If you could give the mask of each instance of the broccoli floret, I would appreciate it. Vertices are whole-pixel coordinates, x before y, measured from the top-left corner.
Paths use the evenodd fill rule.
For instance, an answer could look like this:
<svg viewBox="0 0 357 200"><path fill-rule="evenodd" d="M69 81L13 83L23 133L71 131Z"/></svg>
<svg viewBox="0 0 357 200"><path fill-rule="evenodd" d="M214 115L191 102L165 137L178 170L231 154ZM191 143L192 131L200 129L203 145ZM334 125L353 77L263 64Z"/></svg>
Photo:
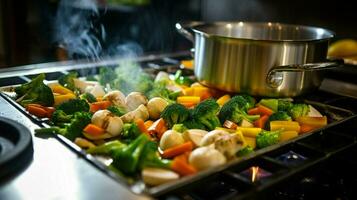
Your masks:
<svg viewBox="0 0 357 200"><path fill-rule="evenodd" d="M31 81L31 82L27 83L15 88L15 92L17 96L16 101L22 105L22 106L26 106L28 104L34 103L39 104L45 106L52 106L54 103L54 97L52 91L48 86L43 83L44 78L45 80L45 76L44 74L40 74Z"/></svg>
<svg viewBox="0 0 357 200"><path fill-rule="evenodd" d="M186 131L187 130L188 130L186 126L183 124L175 124L172 128L172 130L182 133Z"/></svg>
<svg viewBox="0 0 357 200"><path fill-rule="evenodd" d="M117 78L116 74L112 68L106 67L102 67L101 69L100 67L99 74L99 83L104 86L107 84L110 84L112 86L113 81Z"/></svg>
<svg viewBox="0 0 357 200"><path fill-rule="evenodd" d="M121 136L122 138L127 140L127 142L131 142L129 141L133 140L138 137L141 133L140 129L138 127L135 123L125 123L123 127L123 130Z"/></svg>
<svg viewBox="0 0 357 200"><path fill-rule="evenodd" d="M236 155L239 156L244 156L249 154L255 151L254 150L252 147L248 146L247 146L242 149L238 151Z"/></svg>
<svg viewBox="0 0 357 200"><path fill-rule="evenodd" d="M250 122L252 122L256 120L261 116L257 115L248 115L246 112L249 107L251 104L246 101L244 97L240 96L235 96L222 106L218 116L222 124L224 121L228 120L232 121L236 123L239 123L244 119Z"/></svg>
<svg viewBox="0 0 357 200"><path fill-rule="evenodd" d="M203 129L203 130L207 128L202 124L199 122L197 122L197 120L190 118L188 118L184 123L183 121L184 126L188 128L189 129Z"/></svg>
<svg viewBox="0 0 357 200"><path fill-rule="evenodd" d="M263 130L257 135L256 139L256 143L258 148L263 148L272 145L277 144L279 142L281 130L273 131L267 131Z"/></svg>
<svg viewBox="0 0 357 200"><path fill-rule="evenodd" d="M192 113L192 118L196 120L198 122L204 125L206 130L212 130L216 128L214 127L218 127L221 125L218 116L217 118L217 114L220 108L218 104L214 100L210 99L203 101L197 105L194 109Z"/></svg>
<svg viewBox="0 0 357 200"><path fill-rule="evenodd" d="M81 95L80 98L81 99L83 99L90 103L97 102L97 100L93 94L89 93L85 93Z"/></svg>
<svg viewBox="0 0 357 200"><path fill-rule="evenodd" d="M35 132L37 134L52 134L50 133L60 134L64 136L72 141L76 138L81 136L82 134L83 129L91 122L91 114L87 112L76 112L73 117L69 124L64 128L56 127L56 126L48 128L36 129Z"/></svg>
<svg viewBox="0 0 357 200"><path fill-rule="evenodd" d="M246 104L245 108L247 109L247 110L254 107L256 102L256 100L251 96L244 94L239 96L242 96L246 101L245 105Z"/></svg>
<svg viewBox="0 0 357 200"><path fill-rule="evenodd" d="M145 145L145 147L140 157L139 166L140 169L142 169L146 167L167 168L170 168L172 161L165 159L161 159L157 152L158 146L158 145L156 142L150 141Z"/></svg>
<svg viewBox="0 0 357 200"><path fill-rule="evenodd" d="M169 105L165 108L161 114L161 118L163 118L167 124L170 129L174 124L184 123L182 122L186 121L189 118L190 114L189 110L187 108L180 104L175 103L170 105Z"/></svg>
<svg viewBox="0 0 357 200"><path fill-rule="evenodd" d="M62 110L56 110L52 115L51 120L53 123L57 125L63 123L69 123L73 117L73 115L68 115Z"/></svg>
<svg viewBox="0 0 357 200"><path fill-rule="evenodd" d="M62 76L58 79L59 84L60 84L65 87L73 91L77 90L76 89L74 81L74 79L78 77L78 73L76 72L71 72L67 74Z"/></svg>
<svg viewBox="0 0 357 200"><path fill-rule="evenodd" d="M56 110L61 110L65 112L67 114L73 114L73 113L82 111L83 112L89 112L89 104L85 101L87 100L79 99L71 99L62 103L56 107Z"/></svg>
<svg viewBox="0 0 357 200"><path fill-rule="evenodd" d="M110 141L99 146L93 147L88 149L86 152L92 154L98 154L109 155L113 155L114 152L118 150L122 149L127 146L127 145L123 143L118 140L113 140L115 141Z"/></svg>
<svg viewBox="0 0 357 200"><path fill-rule="evenodd" d="M299 118L297 117L305 116L309 113L310 109L308 105L306 104L293 104L289 111L290 116L294 119Z"/></svg>
<svg viewBox="0 0 357 200"><path fill-rule="evenodd" d="M292 102L287 100L279 99L278 102L278 111L284 111L288 112L291 108L293 106Z"/></svg>
<svg viewBox="0 0 357 200"><path fill-rule="evenodd" d="M127 113L127 110L123 107L117 106L111 105L113 106L110 106L106 109L108 110L115 115L120 117L121 116Z"/></svg>

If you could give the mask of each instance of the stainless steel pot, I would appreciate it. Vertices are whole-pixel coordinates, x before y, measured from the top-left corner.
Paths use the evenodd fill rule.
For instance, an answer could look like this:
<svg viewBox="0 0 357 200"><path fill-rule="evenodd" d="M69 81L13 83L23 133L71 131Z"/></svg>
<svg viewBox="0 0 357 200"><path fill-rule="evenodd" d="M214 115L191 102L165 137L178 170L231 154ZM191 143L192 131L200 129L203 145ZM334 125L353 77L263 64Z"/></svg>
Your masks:
<svg viewBox="0 0 357 200"><path fill-rule="evenodd" d="M311 92L319 87L322 81L322 75L320 70L327 69L338 66L341 63L333 61L326 62L329 40L334 37L333 32L322 28L305 26L274 23L223 22L209 23L194 22L186 25L176 24L176 27L179 32L194 42L194 50L195 74L200 82L205 85L227 91L232 92L246 93L257 96L278 97L289 97L301 95ZM193 30L195 36L189 31L187 29Z"/></svg>

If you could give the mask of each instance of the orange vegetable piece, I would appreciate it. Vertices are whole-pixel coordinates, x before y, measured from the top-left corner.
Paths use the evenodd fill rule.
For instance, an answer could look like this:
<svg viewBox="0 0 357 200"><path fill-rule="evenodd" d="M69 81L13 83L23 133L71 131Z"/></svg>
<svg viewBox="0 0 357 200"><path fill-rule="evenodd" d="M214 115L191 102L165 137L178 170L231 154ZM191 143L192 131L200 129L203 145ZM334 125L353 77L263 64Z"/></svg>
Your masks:
<svg viewBox="0 0 357 200"><path fill-rule="evenodd" d="M105 130L102 128L93 124L89 124L82 130L85 132L91 135L92 136L97 136L101 135L105 133Z"/></svg>
<svg viewBox="0 0 357 200"><path fill-rule="evenodd" d="M265 128L264 127L266 123L269 118L269 117L268 115L264 115L262 116L257 120L253 122L255 123L253 123L255 127L261 128Z"/></svg>
<svg viewBox="0 0 357 200"><path fill-rule="evenodd" d="M146 122L144 123L147 130L154 122L151 120L146 120L148 121L144 121Z"/></svg>
<svg viewBox="0 0 357 200"><path fill-rule="evenodd" d="M142 133L146 133L147 135L148 131L143 120L144 119L139 118L135 120L135 122L139 129Z"/></svg>
<svg viewBox="0 0 357 200"><path fill-rule="evenodd" d="M299 133L301 134L309 132L319 127L315 127L310 125L304 124L300 124L300 132Z"/></svg>
<svg viewBox="0 0 357 200"><path fill-rule="evenodd" d="M197 173L197 171L193 166L188 163L188 155L190 154L187 154L188 152L185 153L175 157L173 160L171 167L172 170L178 173L182 176L190 175L193 174Z"/></svg>
<svg viewBox="0 0 357 200"><path fill-rule="evenodd" d="M171 148L167 149L164 151L163 151L161 156L164 158L171 158L184 153L190 151L192 151L193 147L193 142L192 144L191 140L180 145L175 146Z"/></svg>
<svg viewBox="0 0 357 200"><path fill-rule="evenodd" d="M25 107L27 108L26 109L29 113L34 115L40 118L43 118L48 116L48 112L43 108L37 106L29 105Z"/></svg>
<svg viewBox="0 0 357 200"><path fill-rule="evenodd" d="M167 129L166 123L165 122L163 118L161 118L157 120L148 128L148 133L152 135L156 135L160 139L163 134Z"/></svg>
<svg viewBox="0 0 357 200"><path fill-rule="evenodd" d="M103 110L107 108L111 105L111 102L109 101L100 101L98 102L94 102L90 104L90 112L94 112L93 113L99 110Z"/></svg>

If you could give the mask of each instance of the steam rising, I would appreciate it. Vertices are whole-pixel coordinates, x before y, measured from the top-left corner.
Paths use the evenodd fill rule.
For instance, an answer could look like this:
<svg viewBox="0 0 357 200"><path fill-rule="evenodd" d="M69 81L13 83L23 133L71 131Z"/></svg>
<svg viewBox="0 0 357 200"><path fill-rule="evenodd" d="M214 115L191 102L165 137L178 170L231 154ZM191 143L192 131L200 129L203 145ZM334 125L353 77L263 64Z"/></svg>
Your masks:
<svg viewBox="0 0 357 200"><path fill-rule="evenodd" d="M99 59L106 56L118 56L133 57L142 54L142 49L136 42L129 42L124 44L112 43L106 49L106 31L104 26L101 22L101 16L107 12L104 8L98 9L98 6L95 0L61 0L59 6L56 16L55 27L55 41L62 44L67 51L69 58L78 58Z"/></svg>

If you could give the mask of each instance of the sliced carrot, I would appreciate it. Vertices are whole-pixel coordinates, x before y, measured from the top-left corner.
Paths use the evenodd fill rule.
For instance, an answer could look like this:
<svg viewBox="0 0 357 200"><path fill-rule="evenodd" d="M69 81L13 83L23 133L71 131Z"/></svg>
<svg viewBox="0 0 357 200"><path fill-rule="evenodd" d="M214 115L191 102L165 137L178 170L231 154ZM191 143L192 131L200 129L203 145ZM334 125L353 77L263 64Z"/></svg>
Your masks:
<svg viewBox="0 0 357 200"><path fill-rule="evenodd" d="M161 156L164 158L171 158L184 153L188 151L192 151L193 147L191 140L180 145L175 146L171 148L167 149L164 151L163 151Z"/></svg>
<svg viewBox="0 0 357 200"><path fill-rule="evenodd" d="M146 133L147 135L148 131L143 120L144 119L139 118L135 120L135 122L139 129L142 133Z"/></svg>
<svg viewBox="0 0 357 200"><path fill-rule="evenodd" d="M148 133L152 135L156 135L160 139L163 134L167 129L166 123L165 122L163 118L161 118L157 120L148 128Z"/></svg>
<svg viewBox="0 0 357 200"><path fill-rule="evenodd" d="M47 116L44 116L50 118L55 110L55 108L53 107L49 107L43 106L39 104L29 104L26 106L33 106L41 108L45 110L46 110L47 114Z"/></svg>
<svg viewBox="0 0 357 200"><path fill-rule="evenodd" d="M252 108L248 110L248 114L251 115L259 115L260 114L259 111L258 107L254 107L256 108Z"/></svg>
<svg viewBox="0 0 357 200"><path fill-rule="evenodd" d="M48 112L43 108L37 106L29 105L27 107L26 105L26 110L30 113L40 118L43 118L48 116Z"/></svg>
<svg viewBox="0 0 357 200"><path fill-rule="evenodd" d="M301 134L309 132L317 128L317 127L305 124L300 124L300 132L299 133Z"/></svg>
<svg viewBox="0 0 357 200"><path fill-rule="evenodd" d="M105 133L105 130L102 128L93 124L89 124L82 130L85 132L91 135L92 136L97 136L101 135Z"/></svg>
<svg viewBox="0 0 357 200"><path fill-rule="evenodd" d="M268 115L265 115L261 116L258 120L254 121L254 126L260 128L264 128L264 127L266 123L269 118L269 117Z"/></svg>
<svg viewBox="0 0 357 200"><path fill-rule="evenodd" d="M188 157L186 153L180 155L175 157L171 165L171 169L176 172L180 174L181 176L192 175L190 174L195 174L197 171L193 166L188 163Z"/></svg>
<svg viewBox="0 0 357 200"><path fill-rule="evenodd" d="M229 120L227 120L223 123L223 127L230 129L237 129L238 125L235 123Z"/></svg>
<svg viewBox="0 0 357 200"><path fill-rule="evenodd" d="M146 122L144 123L147 130L154 122L151 120L146 120L148 121L144 121Z"/></svg>
<svg viewBox="0 0 357 200"><path fill-rule="evenodd" d="M109 101L100 101L92 103L90 105L90 112L94 112L93 113L99 110L103 110L107 108L111 105L111 102Z"/></svg>
<svg viewBox="0 0 357 200"><path fill-rule="evenodd" d="M261 105L259 105L258 108L261 115L268 115L269 116L273 114L275 112L273 110L265 106Z"/></svg>

